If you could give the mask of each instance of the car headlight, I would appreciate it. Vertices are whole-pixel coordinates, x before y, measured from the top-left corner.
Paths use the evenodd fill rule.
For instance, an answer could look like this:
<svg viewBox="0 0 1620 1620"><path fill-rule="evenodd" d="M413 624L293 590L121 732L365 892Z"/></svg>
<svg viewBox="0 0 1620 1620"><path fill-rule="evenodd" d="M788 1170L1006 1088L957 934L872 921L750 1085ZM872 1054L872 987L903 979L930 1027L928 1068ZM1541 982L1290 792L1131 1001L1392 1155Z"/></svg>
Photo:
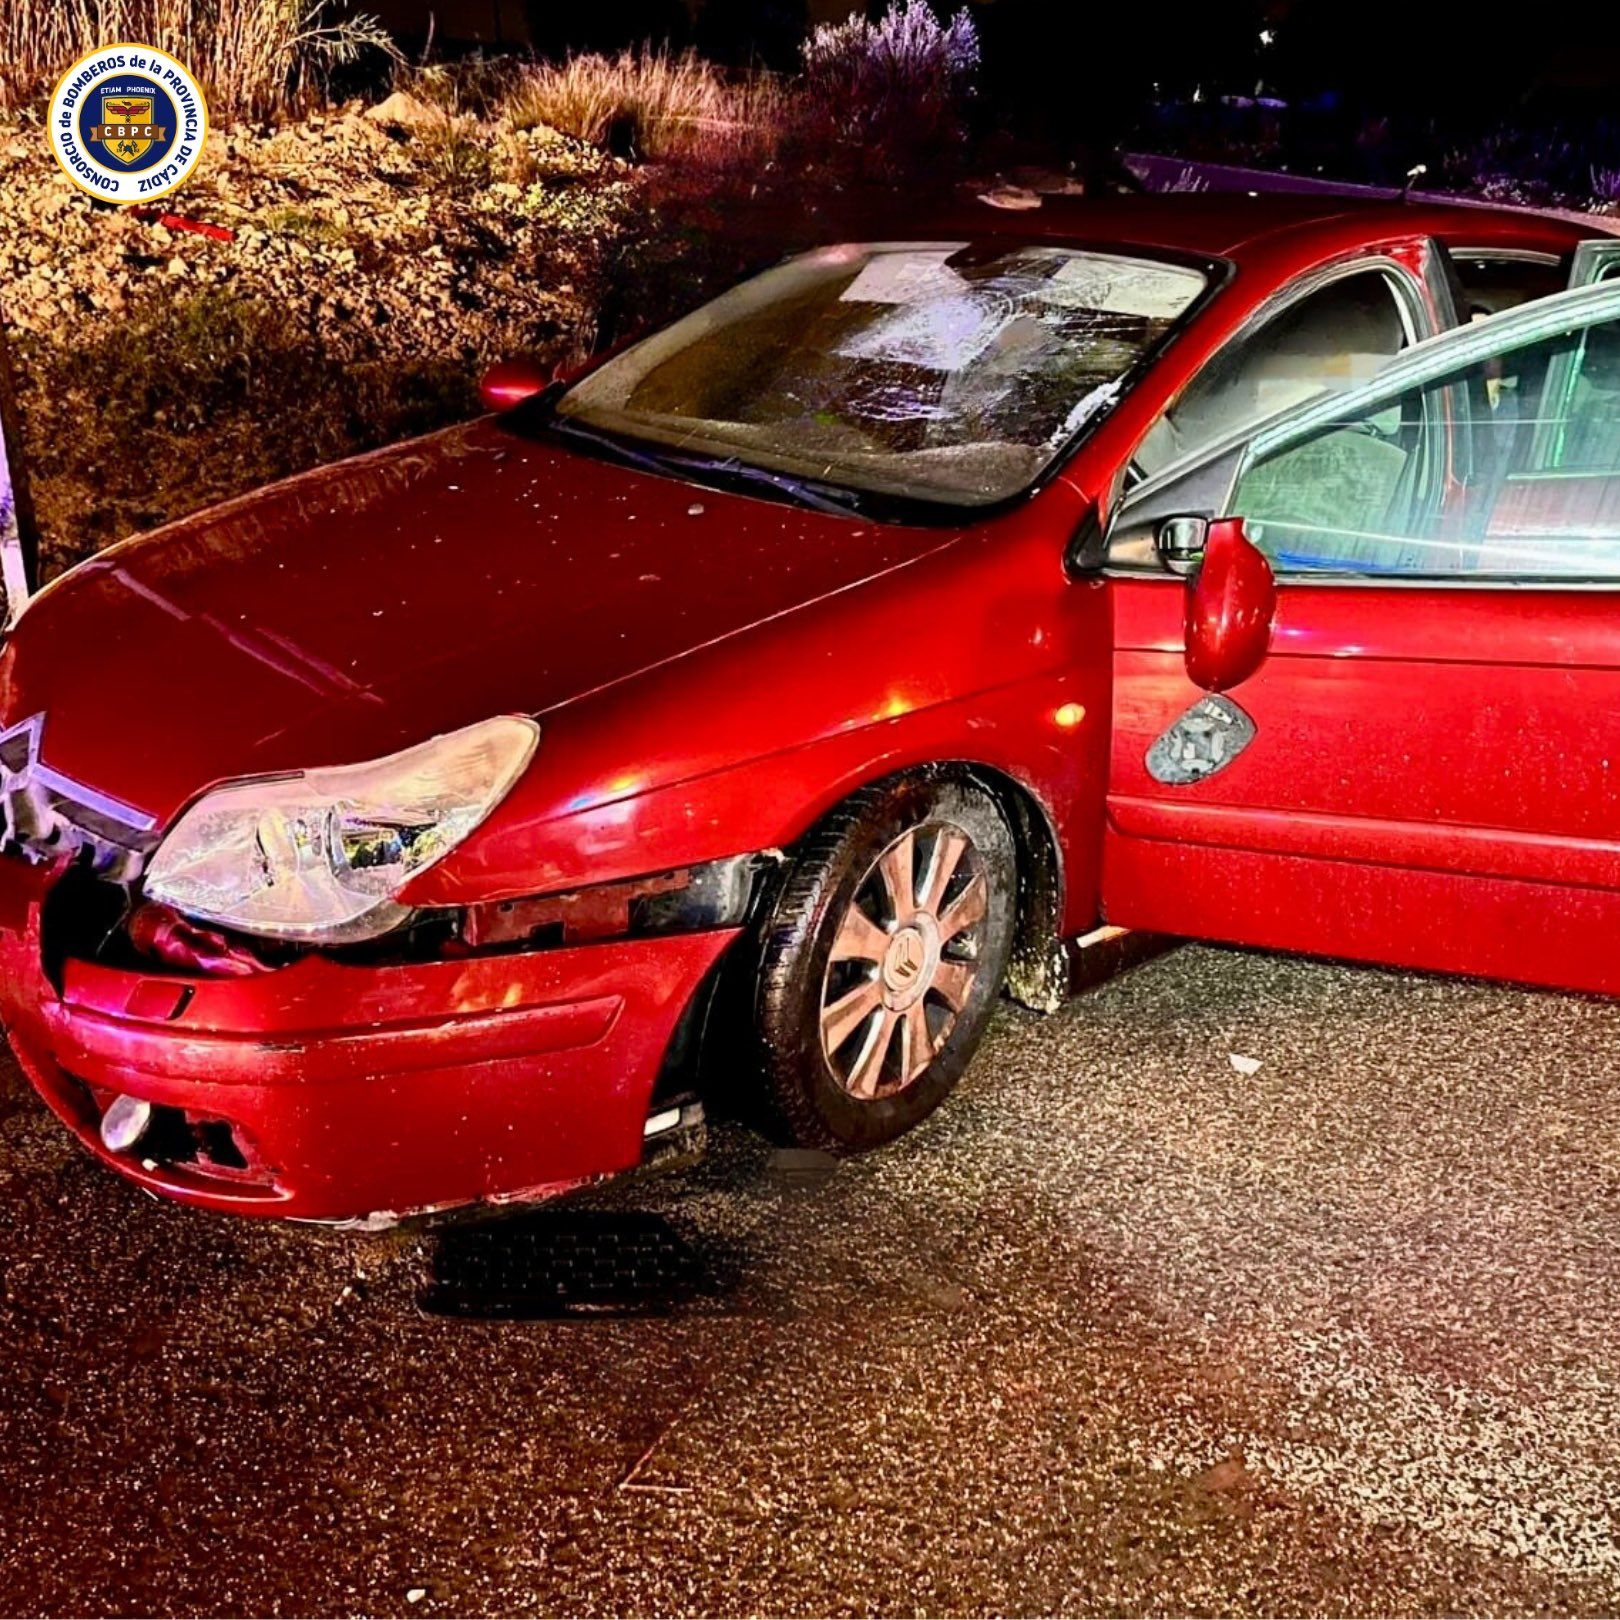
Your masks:
<svg viewBox="0 0 1620 1620"><path fill-rule="evenodd" d="M183 812L146 867L145 893L189 916L260 936L339 944L371 938L397 925L409 912L395 897L410 879L445 856L477 827L508 792L534 753L540 728L528 718L499 716L370 763L232 782L206 793Z"/></svg>

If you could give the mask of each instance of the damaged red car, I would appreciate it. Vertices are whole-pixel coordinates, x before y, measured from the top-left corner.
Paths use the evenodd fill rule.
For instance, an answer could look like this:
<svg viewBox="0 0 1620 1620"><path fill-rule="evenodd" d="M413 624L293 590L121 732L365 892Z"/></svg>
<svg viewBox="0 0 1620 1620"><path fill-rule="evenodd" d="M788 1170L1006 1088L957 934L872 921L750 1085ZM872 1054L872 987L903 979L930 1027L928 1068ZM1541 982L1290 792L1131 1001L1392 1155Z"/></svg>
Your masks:
<svg viewBox="0 0 1620 1620"><path fill-rule="evenodd" d="M1603 284L1616 248L1559 221L1484 209L1199 196L975 210L899 240L858 240L797 255L565 382L499 370L497 415L280 484L110 549L53 581L27 605L0 650L0 1010L17 1057L51 1108L106 1163L149 1190L222 1211L344 1221L541 1197L635 1166L694 1133L714 1056L794 1141L840 1152L884 1143L925 1117L958 1082L1001 990L1047 1008L1063 993L1071 954L1104 929L1140 929L1602 991L1620 989L1620 748L1610 699L1620 686L1620 287Z"/></svg>

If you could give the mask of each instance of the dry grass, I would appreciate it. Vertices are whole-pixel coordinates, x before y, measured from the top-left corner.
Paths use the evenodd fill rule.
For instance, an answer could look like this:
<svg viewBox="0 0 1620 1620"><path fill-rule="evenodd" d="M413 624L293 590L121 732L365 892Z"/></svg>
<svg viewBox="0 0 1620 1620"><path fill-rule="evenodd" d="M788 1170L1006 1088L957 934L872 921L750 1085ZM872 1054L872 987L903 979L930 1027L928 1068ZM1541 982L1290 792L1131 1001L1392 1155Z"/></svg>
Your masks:
<svg viewBox="0 0 1620 1620"><path fill-rule="evenodd" d="M470 117L447 114L434 122L424 124L414 132L413 142L426 173L433 183L454 194L478 190L488 185L495 176L496 159L482 127Z"/></svg>
<svg viewBox="0 0 1620 1620"><path fill-rule="evenodd" d="M0 290L42 540L54 569L112 541L261 483L472 414L480 369L499 356L532 356L543 363L584 358L594 328L604 261L624 232L642 227L636 176L590 147L551 132L510 132L447 118L424 129L390 131L351 108L216 142L184 212L236 229L231 242L167 230L128 211L95 210L66 184L43 140L0 135ZM507 164L532 151L536 175L521 185L505 180ZM111 376L130 413L100 409Z"/></svg>
<svg viewBox="0 0 1620 1620"><path fill-rule="evenodd" d="M202 83L214 121L273 117L296 110L322 91L329 73L373 49L394 56L396 49L379 23L330 0L0 0L0 106L16 106L41 95L73 60L102 44L134 40L163 49L186 63Z"/></svg>
<svg viewBox="0 0 1620 1620"><path fill-rule="evenodd" d="M712 64L690 51L679 55L645 48L616 55L578 54L558 63L539 63L528 69L506 98L505 114L518 129L544 124L621 155L657 161L769 157L783 126L787 93L773 77L756 73L732 82Z"/></svg>

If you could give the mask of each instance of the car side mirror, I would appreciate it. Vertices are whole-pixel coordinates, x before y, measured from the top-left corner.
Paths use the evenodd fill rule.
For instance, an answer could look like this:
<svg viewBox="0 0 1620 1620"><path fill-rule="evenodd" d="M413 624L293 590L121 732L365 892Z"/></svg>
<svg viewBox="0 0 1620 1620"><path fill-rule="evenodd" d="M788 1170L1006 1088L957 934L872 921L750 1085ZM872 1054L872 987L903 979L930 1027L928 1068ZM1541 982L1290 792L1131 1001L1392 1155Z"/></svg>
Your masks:
<svg viewBox="0 0 1620 1620"><path fill-rule="evenodd" d="M560 375L560 367L525 359L509 359L496 362L485 371L480 381L480 399L487 410L498 412L509 410L550 386Z"/></svg>
<svg viewBox="0 0 1620 1620"><path fill-rule="evenodd" d="M1277 604L1276 582L1268 560L1246 537L1242 518L1226 518L1207 524L1199 568L1187 581L1184 613L1185 663L1190 680L1207 692L1227 691L1256 672L1269 650Z"/></svg>

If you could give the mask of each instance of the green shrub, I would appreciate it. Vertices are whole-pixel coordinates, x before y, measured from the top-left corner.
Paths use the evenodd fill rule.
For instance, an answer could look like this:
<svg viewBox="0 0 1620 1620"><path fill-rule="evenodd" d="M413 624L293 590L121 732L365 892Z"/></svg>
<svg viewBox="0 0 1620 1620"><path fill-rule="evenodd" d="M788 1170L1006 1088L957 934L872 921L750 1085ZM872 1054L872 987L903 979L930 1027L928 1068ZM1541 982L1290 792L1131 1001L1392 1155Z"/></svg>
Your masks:
<svg viewBox="0 0 1620 1620"><path fill-rule="evenodd" d="M462 419L476 410L476 383L468 362L442 358L339 360L282 310L213 288L175 302L161 297L86 343L55 345L35 336L18 345L24 428L48 574L116 540L295 472ZM121 410L84 410L84 378L117 377Z"/></svg>

